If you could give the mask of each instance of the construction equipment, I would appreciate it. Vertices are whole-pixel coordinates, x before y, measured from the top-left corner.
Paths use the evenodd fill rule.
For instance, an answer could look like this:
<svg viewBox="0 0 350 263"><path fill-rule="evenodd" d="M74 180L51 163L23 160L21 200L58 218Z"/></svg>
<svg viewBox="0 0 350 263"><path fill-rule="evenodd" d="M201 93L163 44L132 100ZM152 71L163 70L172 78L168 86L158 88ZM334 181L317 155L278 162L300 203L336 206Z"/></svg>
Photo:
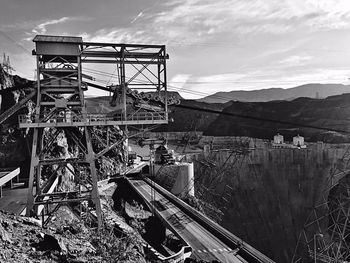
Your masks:
<svg viewBox="0 0 350 263"><path fill-rule="evenodd" d="M175 160L173 155L174 155L172 151L168 150L169 149L165 146L167 145L160 145L160 146L156 148L155 153L155 163L158 164L175 164Z"/></svg>
<svg viewBox="0 0 350 263"><path fill-rule="evenodd" d="M129 151L128 154L128 165L130 166L134 164L134 160L136 160L137 156L135 151Z"/></svg>

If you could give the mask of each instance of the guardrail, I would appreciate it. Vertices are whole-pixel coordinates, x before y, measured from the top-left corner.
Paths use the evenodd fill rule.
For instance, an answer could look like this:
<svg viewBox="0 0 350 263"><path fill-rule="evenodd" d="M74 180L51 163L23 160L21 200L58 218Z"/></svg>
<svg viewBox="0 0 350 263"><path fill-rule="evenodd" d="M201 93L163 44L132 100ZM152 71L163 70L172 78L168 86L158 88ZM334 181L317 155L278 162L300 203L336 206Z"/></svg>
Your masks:
<svg viewBox="0 0 350 263"><path fill-rule="evenodd" d="M166 197L170 201L178 207L185 213L194 219L200 224L207 229L218 238L222 241L229 246L233 248L239 248L237 254L249 262L264 263L275 263L275 262L251 246L213 221L184 202L154 182L147 178L143 178L145 182Z"/></svg>

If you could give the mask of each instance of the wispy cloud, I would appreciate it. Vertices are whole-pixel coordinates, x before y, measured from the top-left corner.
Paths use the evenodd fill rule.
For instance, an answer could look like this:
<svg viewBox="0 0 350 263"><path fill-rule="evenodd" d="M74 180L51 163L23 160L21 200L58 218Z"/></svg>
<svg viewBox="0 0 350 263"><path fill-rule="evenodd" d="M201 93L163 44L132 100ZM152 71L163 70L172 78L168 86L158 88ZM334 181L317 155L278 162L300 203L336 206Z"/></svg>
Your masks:
<svg viewBox="0 0 350 263"><path fill-rule="evenodd" d="M56 25L70 22L85 21L90 21L92 18L87 17L83 16L69 17L65 16L57 19L48 19L36 21L28 21L24 23L22 23L22 26L27 28L22 28L25 30L24 33L27 36L22 40L31 41L34 35L39 34L46 34L49 30L49 26L53 26ZM64 27L64 31L63 29L59 30L60 34L64 35L68 33L68 34L72 34L69 29L68 27Z"/></svg>
<svg viewBox="0 0 350 263"><path fill-rule="evenodd" d="M85 41L100 42L105 42L126 43L153 43L154 41L150 35L147 35L145 31L140 29L141 30L129 30L126 28L114 28L112 29L101 29L96 32L91 34L86 32L85 32L81 34L84 38Z"/></svg>
<svg viewBox="0 0 350 263"><path fill-rule="evenodd" d="M215 1L205 0L197 1L199 0L173 0L172 8L160 13L155 16L155 21L161 29L173 31L177 28L187 26L193 31L202 35L211 32L237 32L242 34L253 33L266 33L277 34L289 32L299 27L320 28L337 28L350 27L350 2L346 0L298 0L288 1L272 0L268 1L262 0L253 0L249 1L241 0L219 0Z"/></svg>
<svg viewBox="0 0 350 263"><path fill-rule="evenodd" d="M170 89L172 87L178 91L184 88L188 80L190 79L191 75L189 74L178 74L171 78L170 82L169 80L169 85Z"/></svg>
<svg viewBox="0 0 350 263"><path fill-rule="evenodd" d="M192 99L196 99L213 94L219 91L248 90L264 89L276 87L277 88L290 88L309 83L338 83L349 84L349 80L345 76L350 76L350 70L344 69L325 69L306 70L302 70L290 72L288 75L284 74L283 70L275 70L263 69L259 71L251 72L244 72L240 74L233 73L225 74L220 74L204 76L193 76L184 83L177 85L175 81L176 78L170 80L169 89L179 91L184 98Z"/></svg>
<svg viewBox="0 0 350 263"><path fill-rule="evenodd" d="M309 32L317 30L329 30L350 28L350 1L346 0L295 0L291 1L271 0L218 0L214 1L208 0L173 0L159 3L159 8L139 12L131 21L130 27L106 28L94 33L97 37L106 39L106 33L113 41L116 37L116 33L121 33L123 37L116 38L128 39L128 35L134 35L137 40L147 40L167 43L177 41L189 43L196 43L214 39L221 34L227 34L238 37L242 36L246 37L265 34L279 35L299 31ZM58 20L54 20L51 22L65 22ZM142 18L142 23L135 22ZM43 27L50 25L45 23Z"/></svg>
<svg viewBox="0 0 350 263"><path fill-rule="evenodd" d="M169 85L168 89L180 92L181 95L186 98L195 99L203 97L214 93L218 91L229 91L234 89L236 81L237 82L248 76L245 74L227 73L229 74L220 74L205 76L193 76L185 74L181 74L177 75L169 81Z"/></svg>
<svg viewBox="0 0 350 263"><path fill-rule="evenodd" d="M39 34L45 34L47 31L47 26L51 25L60 24L58 23L63 23L71 19L72 18L67 17L63 17L61 18L52 20L48 20L43 22L39 24L33 29L32 28L32 33Z"/></svg>
<svg viewBox="0 0 350 263"><path fill-rule="evenodd" d="M279 64L283 66L294 67L298 66L302 66L304 65L313 58L312 56L304 55L293 55L279 61Z"/></svg>
<svg viewBox="0 0 350 263"><path fill-rule="evenodd" d="M143 11L139 12L137 16L134 17L130 23L131 23L131 24L135 22L144 15Z"/></svg>

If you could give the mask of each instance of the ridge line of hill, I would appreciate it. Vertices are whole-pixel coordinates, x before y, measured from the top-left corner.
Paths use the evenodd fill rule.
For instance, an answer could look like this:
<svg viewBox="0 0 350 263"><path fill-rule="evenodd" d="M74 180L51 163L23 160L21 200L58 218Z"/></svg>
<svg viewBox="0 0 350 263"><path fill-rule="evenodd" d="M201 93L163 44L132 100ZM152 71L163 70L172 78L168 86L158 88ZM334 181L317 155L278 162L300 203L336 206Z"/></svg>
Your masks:
<svg viewBox="0 0 350 263"><path fill-rule="evenodd" d="M248 91L241 90L226 92L221 91L203 98L198 99L196 100L200 102L213 103L224 103L233 100L237 101L254 102L264 102L278 100L285 100L289 101L299 97L318 98L316 99L324 98L335 95L339 95L350 92L350 85L338 84L326 84L312 83L286 89L278 88L274 88L254 90Z"/></svg>

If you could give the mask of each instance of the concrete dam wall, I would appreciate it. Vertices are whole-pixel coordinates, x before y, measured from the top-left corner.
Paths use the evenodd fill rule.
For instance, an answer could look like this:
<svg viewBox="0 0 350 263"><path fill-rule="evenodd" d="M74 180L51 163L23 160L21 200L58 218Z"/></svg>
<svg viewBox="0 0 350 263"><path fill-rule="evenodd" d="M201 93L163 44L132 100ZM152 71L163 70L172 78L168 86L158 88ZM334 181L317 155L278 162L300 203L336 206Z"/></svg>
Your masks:
<svg viewBox="0 0 350 263"><path fill-rule="evenodd" d="M341 169L346 169L348 158L346 150L350 146L346 144L333 145L320 143L309 144L307 149L281 149L273 148L267 144L261 143L259 147L251 149L245 154L228 151L212 151L208 157L196 156L195 166L196 192L198 183L213 193L210 198L218 205L223 204L222 208L223 216L221 224L230 231L270 257L277 262L291 262L298 237L313 207L326 192L332 173L339 173ZM213 166L203 166L204 161L213 162Z"/></svg>

